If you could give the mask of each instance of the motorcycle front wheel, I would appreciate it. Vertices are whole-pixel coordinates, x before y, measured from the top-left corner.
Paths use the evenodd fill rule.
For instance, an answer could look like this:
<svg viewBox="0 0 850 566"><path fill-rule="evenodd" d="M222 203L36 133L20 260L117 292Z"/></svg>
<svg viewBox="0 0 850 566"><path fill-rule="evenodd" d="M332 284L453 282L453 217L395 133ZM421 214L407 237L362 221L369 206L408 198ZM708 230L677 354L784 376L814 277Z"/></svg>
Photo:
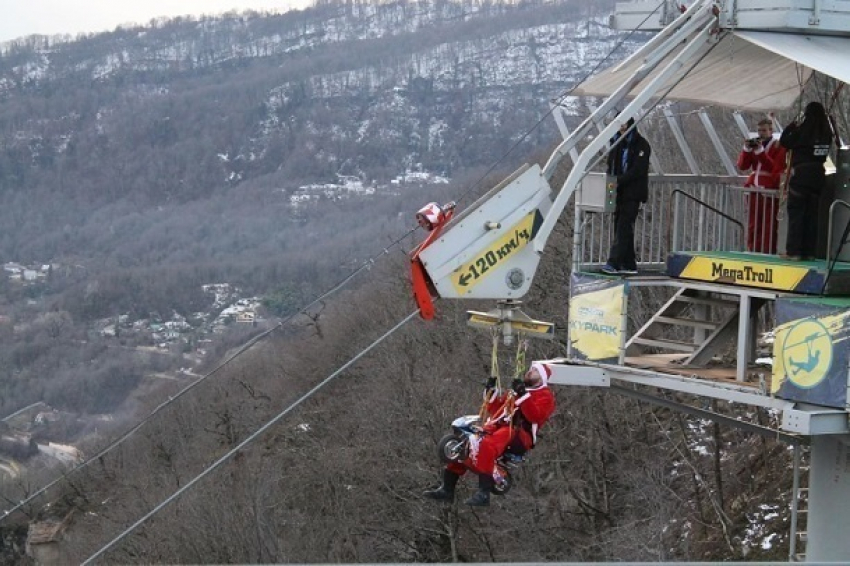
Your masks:
<svg viewBox="0 0 850 566"><path fill-rule="evenodd" d="M467 459L468 452L468 443L465 438L460 438L453 434L447 434L438 441L437 451L440 461L444 463L460 463Z"/></svg>
<svg viewBox="0 0 850 566"><path fill-rule="evenodd" d="M500 469L501 481L496 481L491 489L492 494L502 496L509 492L512 486L513 482L510 472L504 469Z"/></svg>

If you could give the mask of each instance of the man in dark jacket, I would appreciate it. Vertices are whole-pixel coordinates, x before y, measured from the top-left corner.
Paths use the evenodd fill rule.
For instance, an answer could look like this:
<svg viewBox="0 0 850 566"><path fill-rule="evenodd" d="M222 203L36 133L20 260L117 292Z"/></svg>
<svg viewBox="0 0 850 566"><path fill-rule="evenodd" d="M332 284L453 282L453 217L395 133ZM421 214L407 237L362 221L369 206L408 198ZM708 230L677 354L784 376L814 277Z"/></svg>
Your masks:
<svg viewBox="0 0 850 566"><path fill-rule="evenodd" d="M811 102L806 106L803 118L787 126L780 137L780 144L790 152L791 174L787 198L788 224L785 259L796 260L804 260L814 257L817 238L818 215L820 194L825 183L825 171L824 164L829 154L833 136L831 124L823 105L818 102Z"/></svg>
<svg viewBox="0 0 850 566"><path fill-rule="evenodd" d="M614 240L607 263L601 270L609 274L637 274L634 244L634 227L641 203L646 203L648 196L648 181L651 147L644 137L636 130L634 118L622 124L619 131L612 140L612 146L608 156L608 175L616 178L617 183L615 212L614 216L615 232Z"/></svg>

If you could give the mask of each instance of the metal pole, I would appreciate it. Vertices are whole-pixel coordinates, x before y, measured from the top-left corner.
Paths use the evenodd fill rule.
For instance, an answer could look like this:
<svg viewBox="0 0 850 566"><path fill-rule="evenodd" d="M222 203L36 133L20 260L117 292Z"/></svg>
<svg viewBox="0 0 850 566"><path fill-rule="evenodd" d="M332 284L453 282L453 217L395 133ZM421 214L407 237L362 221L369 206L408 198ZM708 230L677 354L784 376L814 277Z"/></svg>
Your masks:
<svg viewBox="0 0 850 566"><path fill-rule="evenodd" d="M626 337L628 330L628 283L624 281L623 284L623 292L621 306L622 310L621 317L620 340L620 350L618 362L619 365L625 365L626 349L625 345L626 343Z"/></svg>
<svg viewBox="0 0 850 566"><path fill-rule="evenodd" d="M698 240L697 250L701 251L705 251L706 247L705 237L706 213L706 208L700 205L699 209L698 232L697 236ZM699 199L702 203L706 201L706 189L704 183L700 183L700 194Z"/></svg>
<svg viewBox="0 0 850 566"><path fill-rule="evenodd" d="M678 232L679 216L679 193L674 193L672 197L673 199L673 219L672 228L673 232L668 253L672 253L679 250L679 236Z"/></svg>
<svg viewBox="0 0 850 566"><path fill-rule="evenodd" d="M813 15L809 19L809 25L819 26L820 22L821 8L821 0L813 0Z"/></svg>
<svg viewBox="0 0 850 566"><path fill-rule="evenodd" d="M750 313L751 304L749 295L743 293L740 297L739 308L739 324L737 346L737 357L736 380L740 382L745 381L748 362L750 357L749 355Z"/></svg>
<svg viewBox="0 0 850 566"><path fill-rule="evenodd" d="M738 175L735 167L725 149L708 115L705 110L701 110L698 115L707 133L709 138L726 170L728 175L733 176Z"/></svg>
<svg viewBox="0 0 850 566"><path fill-rule="evenodd" d="M735 110L732 114L733 118L742 134L743 138L748 138L750 135L750 131L743 118L739 111Z"/></svg>
<svg viewBox="0 0 850 566"><path fill-rule="evenodd" d="M697 162L689 145L675 117L669 108L664 108L663 112L670 128L683 154L690 171L694 175L700 175L700 171Z"/></svg>
<svg viewBox="0 0 850 566"><path fill-rule="evenodd" d="M503 342L505 346L510 346L513 342L513 334L512 330L513 308L508 302L504 302L499 305L500 317L502 320L502 325Z"/></svg>
<svg viewBox="0 0 850 566"><path fill-rule="evenodd" d="M576 205L574 215L573 247L572 272L580 271L581 262L582 246L583 244L581 236L583 232L582 219L582 210Z"/></svg>
<svg viewBox="0 0 850 566"><path fill-rule="evenodd" d="M841 206L850 209L850 203L837 199L830 205L828 217L827 240L827 262L831 261L832 253L833 226L835 210L836 206Z"/></svg>
<svg viewBox="0 0 850 566"><path fill-rule="evenodd" d="M566 125L563 115L565 111L562 105L550 102L550 106L552 110L552 114L560 133L565 140L569 139L570 133L569 129ZM579 155L577 150L574 145L568 152L574 164L578 159Z"/></svg>
<svg viewBox="0 0 850 566"><path fill-rule="evenodd" d="M789 562L795 562L797 534L797 530L799 489L800 461L800 444L794 444L793 449L793 475L790 535L789 548Z"/></svg>

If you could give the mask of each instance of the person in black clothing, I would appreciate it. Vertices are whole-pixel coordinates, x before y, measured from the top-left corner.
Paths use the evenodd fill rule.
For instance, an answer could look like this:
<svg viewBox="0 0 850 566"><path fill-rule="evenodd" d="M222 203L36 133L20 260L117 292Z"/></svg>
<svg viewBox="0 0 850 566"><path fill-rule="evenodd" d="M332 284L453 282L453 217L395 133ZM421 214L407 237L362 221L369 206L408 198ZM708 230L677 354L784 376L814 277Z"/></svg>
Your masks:
<svg viewBox="0 0 850 566"><path fill-rule="evenodd" d="M614 240L607 263L601 270L609 274L637 274L634 244L634 227L641 203L646 203L648 195L648 179L651 148L649 144L636 128L632 128L635 122L633 117L622 124L619 131L611 140L612 146L608 156L608 175L616 178L617 183L615 212L614 217L615 231Z"/></svg>
<svg viewBox="0 0 850 566"><path fill-rule="evenodd" d="M824 164L828 156L833 136L831 125L823 105L818 102L810 102L806 107L803 117L786 127L779 140L781 145L789 150L791 170L787 202L788 226L785 259L802 260L814 257L817 238L818 212L820 195L825 183L825 171Z"/></svg>

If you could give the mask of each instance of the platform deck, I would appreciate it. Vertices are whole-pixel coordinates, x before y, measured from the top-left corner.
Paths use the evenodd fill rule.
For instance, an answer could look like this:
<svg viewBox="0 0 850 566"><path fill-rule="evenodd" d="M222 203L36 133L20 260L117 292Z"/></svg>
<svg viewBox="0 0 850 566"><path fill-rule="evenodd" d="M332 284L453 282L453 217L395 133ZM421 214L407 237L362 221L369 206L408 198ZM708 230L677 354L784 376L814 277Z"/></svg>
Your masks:
<svg viewBox="0 0 850 566"><path fill-rule="evenodd" d="M686 358L688 354L677 354L655 354L626 357L625 362L626 366L682 376L729 383L751 387L765 391L769 391L772 368L768 366L754 366L747 371L747 381L740 382L735 379L736 369L733 365L725 365L717 364L702 368L681 365L682 360Z"/></svg>

